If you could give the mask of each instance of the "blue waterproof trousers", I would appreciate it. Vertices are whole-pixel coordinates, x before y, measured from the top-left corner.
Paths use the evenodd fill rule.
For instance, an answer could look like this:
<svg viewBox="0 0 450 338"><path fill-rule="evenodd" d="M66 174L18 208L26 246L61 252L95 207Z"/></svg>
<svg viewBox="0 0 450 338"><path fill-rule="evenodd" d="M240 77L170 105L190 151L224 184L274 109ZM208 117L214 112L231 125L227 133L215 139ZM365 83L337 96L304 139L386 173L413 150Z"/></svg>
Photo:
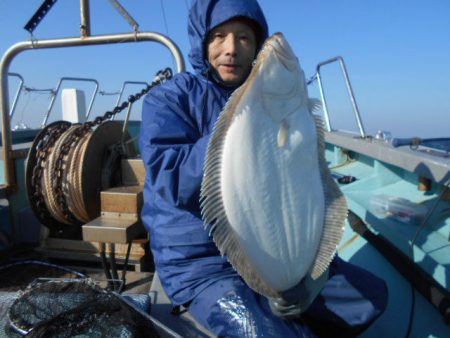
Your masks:
<svg viewBox="0 0 450 338"><path fill-rule="evenodd" d="M195 319L218 337L317 337L353 337L361 333L377 318L382 314L387 304L387 288L385 282L365 270L344 261L336 256L330 266L329 279L319 295L299 320L284 320L276 316L271 312L267 298L254 292L238 277L217 281L201 292L190 304L188 309Z"/></svg>

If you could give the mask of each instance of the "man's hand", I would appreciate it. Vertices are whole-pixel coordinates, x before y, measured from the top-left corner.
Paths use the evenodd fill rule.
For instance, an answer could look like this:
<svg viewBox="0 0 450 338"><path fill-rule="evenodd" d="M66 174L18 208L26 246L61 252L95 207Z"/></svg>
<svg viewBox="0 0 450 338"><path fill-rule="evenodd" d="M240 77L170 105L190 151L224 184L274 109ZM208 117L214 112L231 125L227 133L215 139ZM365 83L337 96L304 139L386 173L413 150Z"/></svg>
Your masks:
<svg viewBox="0 0 450 338"><path fill-rule="evenodd" d="M282 297L278 298L269 298L269 304L271 309L274 314L286 320L299 318L302 313L308 308L321 291L328 279L329 270L326 270L318 279L314 280L308 275L298 284L292 288L282 293Z"/></svg>

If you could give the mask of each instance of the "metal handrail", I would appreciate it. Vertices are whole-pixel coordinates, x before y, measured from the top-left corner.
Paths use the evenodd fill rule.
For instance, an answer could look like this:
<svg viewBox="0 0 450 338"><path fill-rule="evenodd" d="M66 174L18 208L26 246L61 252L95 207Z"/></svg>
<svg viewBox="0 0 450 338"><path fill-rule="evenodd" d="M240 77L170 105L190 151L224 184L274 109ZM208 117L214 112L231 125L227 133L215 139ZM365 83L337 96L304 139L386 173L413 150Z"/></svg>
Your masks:
<svg viewBox="0 0 450 338"><path fill-rule="evenodd" d="M99 45L106 44L136 42L151 41L160 43L169 49L175 60L176 64L177 72L182 72L185 68L183 56L177 45L169 38L161 34L152 32L137 32L132 33L79 37L45 40L37 40L18 43L9 48L2 57L0 64L0 77L1 81L0 102L0 107L2 114L2 132L3 150L2 155L5 165L5 177L6 189L8 189L8 194L12 193L16 188L16 183L14 165L11 154L12 147L10 121L9 115L8 78L7 74L11 63L15 56L26 50L30 50L54 48L80 46Z"/></svg>
<svg viewBox="0 0 450 338"><path fill-rule="evenodd" d="M366 135L359 111L350 82L347 70L343 58L340 56L338 56L325 61L319 63L316 67L316 77L318 82L321 99L323 104L324 116L326 127L328 131L332 130L330 122L329 114L324 92L320 70L322 66L338 61L340 65L342 73L343 73L347 89L349 94L357 125L359 129L360 134L363 139Z"/></svg>
<svg viewBox="0 0 450 338"><path fill-rule="evenodd" d="M11 120L12 118L14 113L17 105L18 99L23 88L24 83L24 79L23 78L20 74L16 73L8 73L8 76L16 77L19 78L20 83L16 92L13 102L11 106L10 112L9 114Z"/></svg>
<svg viewBox="0 0 450 338"><path fill-rule="evenodd" d="M62 84L62 82L67 81L77 81L92 82L95 84L94 91L91 98L86 115L86 119L88 118L90 113L96 96L98 91L99 85L98 81L94 79L87 78L69 77L62 77L58 82L53 92L52 98L49 104L49 106L43 120L41 124L41 127L45 127L46 125L57 96Z"/></svg>
<svg viewBox="0 0 450 338"><path fill-rule="evenodd" d="M148 84L147 82L141 81L124 81L124 82L119 93L116 103L116 106L119 105L126 85L132 84L135 85L140 85L147 86Z"/></svg>
<svg viewBox="0 0 450 338"><path fill-rule="evenodd" d="M136 85L140 85L147 86L148 84L149 83L138 81L124 81L124 83L123 83L120 91L119 92L118 97L116 102L116 106L118 106L120 103L125 87L130 84ZM112 119L114 120L116 116L113 116Z"/></svg>

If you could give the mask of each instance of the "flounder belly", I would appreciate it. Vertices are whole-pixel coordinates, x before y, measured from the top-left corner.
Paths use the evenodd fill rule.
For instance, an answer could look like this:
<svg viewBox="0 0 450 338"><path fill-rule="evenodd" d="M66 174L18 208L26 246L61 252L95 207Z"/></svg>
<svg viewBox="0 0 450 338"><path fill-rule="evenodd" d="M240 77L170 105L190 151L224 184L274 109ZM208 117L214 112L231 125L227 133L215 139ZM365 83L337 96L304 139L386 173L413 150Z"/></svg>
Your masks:
<svg viewBox="0 0 450 338"><path fill-rule="evenodd" d="M267 115L255 114L248 107L235 117L228 129L224 142L221 173L221 187L223 206L230 225L248 262L231 262L251 287L252 281L245 269L251 265L257 274L270 288L280 291L286 290L296 285L308 273L315 259L323 231L324 217L324 195L318 160L318 148L315 121L309 112L294 112L281 123L277 123ZM279 140L280 128L284 128L286 140L280 144Z"/></svg>

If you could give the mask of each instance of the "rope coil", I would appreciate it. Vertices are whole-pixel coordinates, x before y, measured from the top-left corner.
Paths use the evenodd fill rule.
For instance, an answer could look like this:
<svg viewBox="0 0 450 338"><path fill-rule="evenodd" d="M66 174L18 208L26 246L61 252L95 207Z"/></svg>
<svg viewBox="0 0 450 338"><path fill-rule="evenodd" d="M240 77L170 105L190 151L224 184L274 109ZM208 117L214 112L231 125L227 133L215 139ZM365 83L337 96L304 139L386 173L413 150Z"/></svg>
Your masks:
<svg viewBox="0 0 450 338"><path fill-rule="evenodd" d="M101 179L92 181L89 174L83 173L87 169L84 163L87 157L94 158L98 166L102 167L102 153L109 142L117 143L116 135L122 133L122 129L115 123L109 120L139 99L154 87L171 78L173 72L168 68L158 72L154 80L146 88L134 95L130 95L128 99L101 116L96 117L93 121L77 124L62 121L54 122L43 129L36 138L30 150L27 163L27 187L30 204L36 216L45 226L60 228L64 225L71 225L78 226L88 222L99 214L98 208L92 207L90 202L86 200L86 195L99 195L99 191L108 187L101 186L101 182L109 181ZM97 153L93 152L95 148L91 144L97 142ZM99 171L99 168L92 168L92 171Z"/></svg>

